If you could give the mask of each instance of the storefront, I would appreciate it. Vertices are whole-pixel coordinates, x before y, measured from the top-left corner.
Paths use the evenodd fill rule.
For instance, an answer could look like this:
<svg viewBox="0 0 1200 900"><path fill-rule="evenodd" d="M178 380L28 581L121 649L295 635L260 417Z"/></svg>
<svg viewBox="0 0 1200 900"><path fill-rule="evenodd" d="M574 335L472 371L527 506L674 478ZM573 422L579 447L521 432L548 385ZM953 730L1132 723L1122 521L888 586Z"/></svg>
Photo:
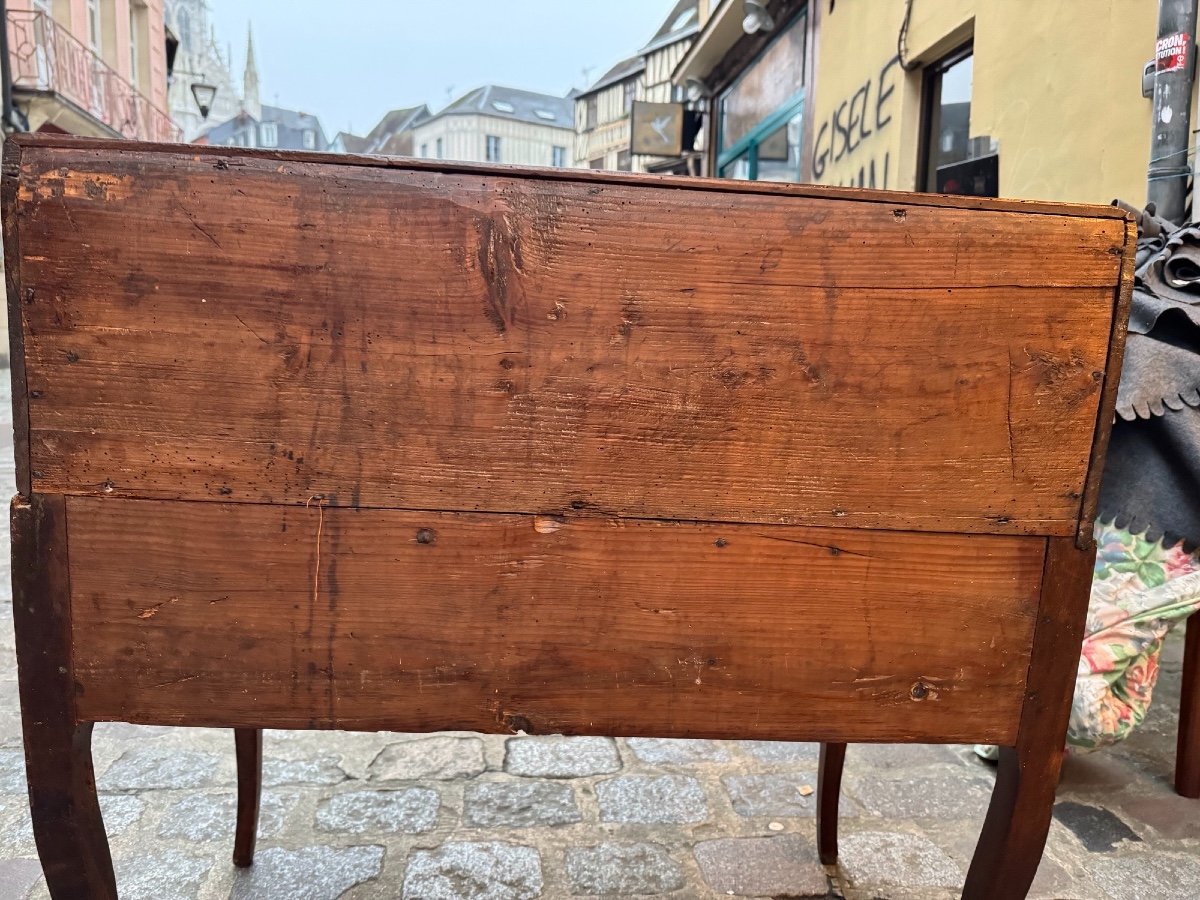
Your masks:
<svg viewBox="0 0 1200 900"><path fill-rule="evenodd" d="M799 181L801 177L801 144L805 102L804 63L808 20L802 11L781 31L715 99L716 169L718 176L748 180Z"/></svg>
<svg viewBox="0 0 1200 900"><path fill-rule="evenodd" d="M998 3L975 0L761 0L723 0L713 5L695 41L675 70L674 81L692 104L706 112L704 173L721 177L1071 201L1144 200L1149 151L1151 105L1141 94L1140 72L1155 50L1156 4L1093 0L1081 17L1078 4L1015 0Z"/></svg>
<svg viewBox="0 0 1200 900"><path fill-rule="evenodd" d="M805 112L811 53L811 28L806 3L778 3L773 6L764 26L748 32L742 0L725 0L714 8L697 40L676 69L675 78L692 102L703 106L706 116L706 174L745 180L804 181Z"/></svg>

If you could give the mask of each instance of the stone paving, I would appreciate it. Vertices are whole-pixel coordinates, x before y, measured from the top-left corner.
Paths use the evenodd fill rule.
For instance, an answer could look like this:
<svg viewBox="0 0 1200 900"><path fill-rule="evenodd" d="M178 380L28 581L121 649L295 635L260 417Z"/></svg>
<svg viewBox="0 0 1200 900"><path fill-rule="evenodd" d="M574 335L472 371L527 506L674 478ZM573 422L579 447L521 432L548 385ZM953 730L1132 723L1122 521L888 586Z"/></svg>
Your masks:
<svg viewBox="0 0 1200 900"><path fill-rule="evenodd" d="M425 900L649 896L679 898L752 897L939 898L955 896L966 872L994 776L967 748L858 745L849 750L845 780L840 869L827 871L816 860L814 824L816 746L809 744L505 736L268 732L265 743L265 786L257 863L245 872L230 865L236 780L231 732L105 724L95 729L94 756L104 814L124 900L395 898ZM1034 897L1167 900L1200 896L1200 802L1177 798L1171 788L1181 643L1173 638L1166 655L1158 700L1144 728L1111 752L1069 759ZM28 818L20 735L5 529L0 567L0 898L45 898ZM0 420L0 482L12 493L11 426ZM5 385L0 410L9 410Z"/></svg>

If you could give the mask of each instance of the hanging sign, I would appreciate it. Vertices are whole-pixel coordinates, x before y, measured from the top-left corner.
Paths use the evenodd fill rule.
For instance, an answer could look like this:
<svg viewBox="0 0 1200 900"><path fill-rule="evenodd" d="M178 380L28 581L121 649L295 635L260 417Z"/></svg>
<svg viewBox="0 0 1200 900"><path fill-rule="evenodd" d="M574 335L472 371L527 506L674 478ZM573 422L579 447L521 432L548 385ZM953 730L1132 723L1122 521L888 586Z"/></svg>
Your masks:
<svg viewBox="0 0 1200 900"><path fill-rule="evenodd" d="M633 153L671 157L679 157L684 149L684 106L680 103L654 103L635 100L632 111L632 134L631 149Z"/></svg>

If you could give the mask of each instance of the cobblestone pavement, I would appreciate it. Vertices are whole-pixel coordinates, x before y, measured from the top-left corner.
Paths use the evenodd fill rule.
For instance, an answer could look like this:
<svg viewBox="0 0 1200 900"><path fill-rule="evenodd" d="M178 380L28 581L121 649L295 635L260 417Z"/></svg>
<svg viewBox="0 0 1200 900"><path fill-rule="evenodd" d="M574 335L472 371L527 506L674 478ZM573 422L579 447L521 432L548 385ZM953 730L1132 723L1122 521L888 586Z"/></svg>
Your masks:
<svg viewBox="0 0 1200 900"><path fill-rule="evenodd" d="M102 805L124 900L392 898L431 900L589 896L951 898L963 879L993 780L992 771L965 748L856 745L848 751L839 871L827 872L816 862L814 820L816 749L812 744L393 734L268 732L265 749L265 792L257 861L250 871L236 872L230 862L234 816L234 762L232 732L108 724L96 727L94 754ZM1200 889L1200 802L1177 798L1171 788L1181 643L1173 640L1166 656L1159 700L1144 728L1113 751L1069 760L1034 898L1194 898ZM21 750L6 546L0 566L0 898L46 897L29 827ZM12 492L11 427L0 421L0 481ZM7 417L7 378L0 405Z"/></svg>

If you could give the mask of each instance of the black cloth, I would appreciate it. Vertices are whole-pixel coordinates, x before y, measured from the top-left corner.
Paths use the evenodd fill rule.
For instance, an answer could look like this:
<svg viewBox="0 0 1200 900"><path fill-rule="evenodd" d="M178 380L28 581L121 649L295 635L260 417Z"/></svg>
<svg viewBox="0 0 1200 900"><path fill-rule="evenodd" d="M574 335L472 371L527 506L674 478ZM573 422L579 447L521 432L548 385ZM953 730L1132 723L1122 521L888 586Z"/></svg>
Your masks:
<svg viewBox="0 0 1200 900"><path fill-rule="evenodd" d="M1099 501L1099 518L1152 540L1163 539L1168 546L1183 541L1190 550L1200 544L1200 227L1174 228L1147 212L1136 213L1140 232L1128 338L1116 406L1117 413L1104 470Z"/></svg>

